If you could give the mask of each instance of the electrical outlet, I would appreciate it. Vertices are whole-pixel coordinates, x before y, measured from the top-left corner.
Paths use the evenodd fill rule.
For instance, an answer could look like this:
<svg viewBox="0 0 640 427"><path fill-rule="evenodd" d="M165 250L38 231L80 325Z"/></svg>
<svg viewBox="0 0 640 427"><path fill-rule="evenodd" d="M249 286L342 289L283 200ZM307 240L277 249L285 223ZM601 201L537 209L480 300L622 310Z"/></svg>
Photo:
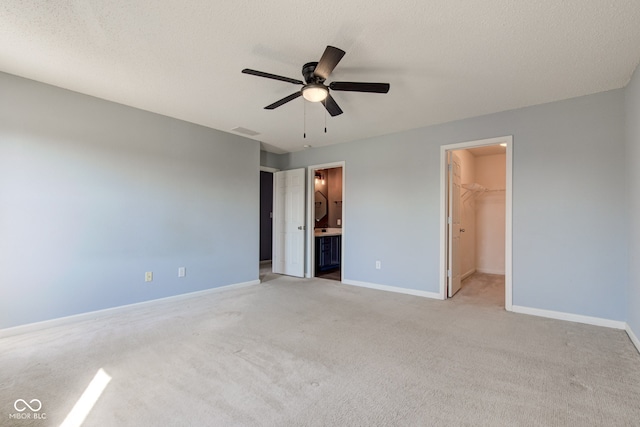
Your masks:
<svg viewBox="0 0 640 427"><path fill-rule="evenodd" d="M375 264L375 268L379 270L380 268L381 270L381 261L377 260Z"/></svg>
<svg viewBox="0 0 640 427"><path fill-rule="evenodd" d="M186 268L184 267L179 267L178 272L178 277L185 277L186 275Z"/></svg>
<svg viewBox="0 0 640 427"><path fill-rule="evenodd" d="M145 275L145 282L151 282L153 279L153 273L151 272L146 272Z"/></svg>

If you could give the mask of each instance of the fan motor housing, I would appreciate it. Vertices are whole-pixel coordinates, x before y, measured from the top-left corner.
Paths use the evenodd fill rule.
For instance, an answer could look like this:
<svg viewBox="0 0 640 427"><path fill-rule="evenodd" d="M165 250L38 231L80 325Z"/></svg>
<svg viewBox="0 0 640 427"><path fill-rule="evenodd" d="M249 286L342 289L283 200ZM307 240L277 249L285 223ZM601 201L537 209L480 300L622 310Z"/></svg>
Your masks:
<svg viewBox="0 0 640 427"><path fill-rule="evenodd" d="M302 74L307 84L314 83L320 83L324 82L324 79L320 77L315 75L314 72L318 62L310 62L305 64L302 68Z"/></svg>

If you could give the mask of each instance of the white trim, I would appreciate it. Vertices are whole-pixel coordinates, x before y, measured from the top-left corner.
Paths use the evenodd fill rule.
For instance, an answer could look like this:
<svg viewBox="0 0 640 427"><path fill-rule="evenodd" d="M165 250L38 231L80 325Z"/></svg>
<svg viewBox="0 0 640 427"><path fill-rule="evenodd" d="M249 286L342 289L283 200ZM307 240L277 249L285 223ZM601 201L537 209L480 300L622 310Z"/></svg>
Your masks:
<svg viewBox="0 0 640 427"><path fill-rule="evenodd" d="M273 173L280 171L280 169L264 166L260 166L260 171L268 172Z"/></svg>
<svg viewBox="0 0 640 427"><path fill-rule="evenodd" d="M631 328L629 324L627 323L624 328L627 333L627 334L634 345L639 352L640 352L640 341L636 335L634 333Z"/></svg>
<svg viewBox="0 0 640 427"><path fill-rule="evenodd" d="M500 144L506 143L506 167L505 222L505 309L511 312L513 307L512 252L512 206L513 154L513 135L445 145L440 146L440 275L440 282L439 299L446 299L447 257L447 222L446 218L447 198L447 151Z"/></svg>
<svg viewBox="0 0 640 427"><path fill-rule="evenodd" d="M4 338L25 333L82 321L92 320L96 320L125 311L132 309L145 308L149 308L160 303L175 302L193 298L199 298L205 295L261 284L260 279L251 281L222 286L204 290L181 294L129 304L72 315L58 318L0 329L0 338Z"/></svg>
<svg viewBox="0 0 640 427"><path fill-rule="evenodd" d="M512 134L503 136L485 139L469 141L457 143L449 144L440 147L445 147L445 151L463 149L475 147L497 145L503 143L508 143L508 140L512 140Z"/></svg>
<svg viewBox="0 0 640 427"><path fill-rule="evenodd" d="M440 149L440 268L439 275L440 279L439 294L439 299L446 300L447 278L447 264L448 252L447 247L448 243L447 222L447 214L448 206L447 201L448 191L447 184L448 166L447 151L445 146L441 146Z"/></svg>
<svg viewBox="0 0 640 427"><path fill-rule="evenodd" d="M307 187L307 195L306 248L306 278L311 278L315 277L315 251L314 220L313 216L314 208L313 201L314 203L315 186L314 174L316 170L321 169L342 168L342 189L341 222L341 236L341 280L344 280L344 268L345 262L344 258L345 234L345 202L346 196L345 192L346 164L345 160L328 163L308 166Z"/></svg>
<svg viewBox="0 0 640 427"><path fill-rule="evenodd" d="M433 292L422 291L408 288L403 288L392 286L371 283L352 280L342 280L342 283L347 285L367 288L384 291L399 293L441 300L442 298L439 293Z"/></svg>
<svg viewBox="0 0 640 427"><path fill-rule="evenodd" d="M516 313L531 315L548 318L560 320L580 323L611 328L624 330L626 325L625 321L618 321L607 319L568 313L527 307L514 305L512 307L512 311Z"/></svg>
<svg viewBox="0 0 640 427"><path fill-rule="evenodd" d="M505 201L505 310L512 311L513 301L513 249L512 241L513 235L512 224L513 226L513 137L509 136L507 140L506 155L506 175L505 180L506 184Z"/></svg>
<svg viewBox="0 0 640 427"><path fill-rule="evenodd" d="M276 228L276 215L279 215L279 210L277 209L276 198L277 189L276 186L276 173L278 172L273 172L272 175L273 180L272 185L272 240L272 255L271 259L272 263L272 271L273 273L277 262L276 243L277 239Z"/></svg>

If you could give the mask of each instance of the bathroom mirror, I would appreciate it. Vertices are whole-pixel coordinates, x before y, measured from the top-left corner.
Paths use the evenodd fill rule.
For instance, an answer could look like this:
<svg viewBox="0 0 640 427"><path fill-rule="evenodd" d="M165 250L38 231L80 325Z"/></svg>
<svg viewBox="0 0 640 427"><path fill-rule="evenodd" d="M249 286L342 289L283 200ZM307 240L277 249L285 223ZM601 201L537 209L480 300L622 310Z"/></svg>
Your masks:
<svg viewBox="0 0 640 427"><path fill-rule="evenodd" d="M327 205L328 201L325 195L319 191L315 191L315 218L316 222L317 222L324 218L327 214Z"/></svg>

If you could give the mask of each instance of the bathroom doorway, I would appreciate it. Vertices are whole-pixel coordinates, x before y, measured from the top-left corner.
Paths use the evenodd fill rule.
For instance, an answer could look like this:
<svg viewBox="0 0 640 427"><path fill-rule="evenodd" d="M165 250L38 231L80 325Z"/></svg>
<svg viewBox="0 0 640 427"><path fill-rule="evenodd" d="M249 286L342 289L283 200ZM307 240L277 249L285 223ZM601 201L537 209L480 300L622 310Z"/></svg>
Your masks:
<svg viewBox="0 0 640 427"><path fill-rule="evenodd" d="M315 277L332 280L342 281L344 268L344 190L345 186L344 173L344 162L309 166L308 188L307 243L308 254L307 265L308 277Z"/></svg>

